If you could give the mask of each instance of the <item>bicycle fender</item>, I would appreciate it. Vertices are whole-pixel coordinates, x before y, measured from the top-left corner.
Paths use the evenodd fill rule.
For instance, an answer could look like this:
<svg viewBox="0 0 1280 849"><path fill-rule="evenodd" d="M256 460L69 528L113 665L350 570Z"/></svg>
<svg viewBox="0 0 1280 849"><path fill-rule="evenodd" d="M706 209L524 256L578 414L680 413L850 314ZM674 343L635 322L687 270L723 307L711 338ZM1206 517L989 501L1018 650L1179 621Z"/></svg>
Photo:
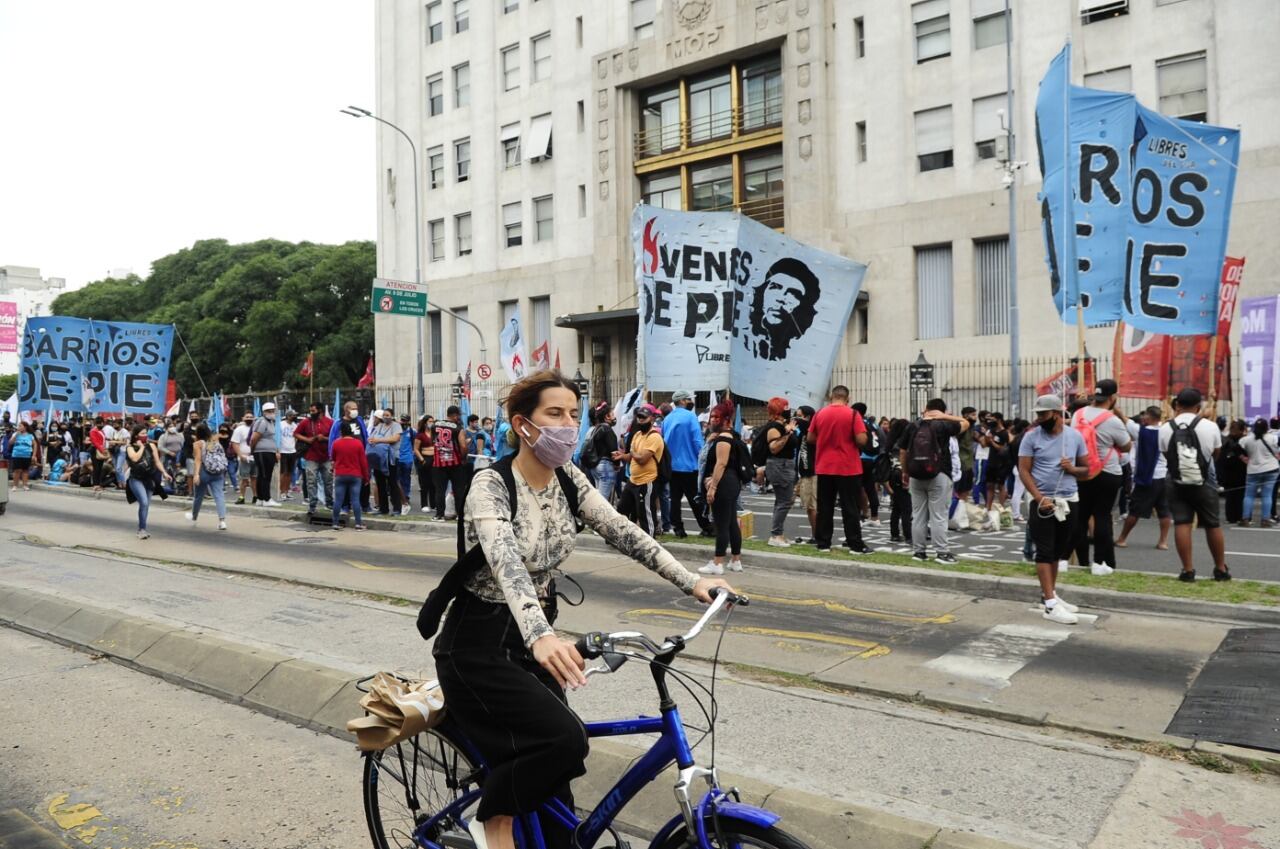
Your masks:
<svg viewBox="0 0 1280 849"><path fill-rule="evenodd" d="M735 819L765 828L772 826L781 820L781 816L771 811L747 804L722 799L716 806L717 811L722 820ZM649 849L660 849L675 832L686 824L682 815L677 815L665 824L657 833L649 845Z"/></svg>

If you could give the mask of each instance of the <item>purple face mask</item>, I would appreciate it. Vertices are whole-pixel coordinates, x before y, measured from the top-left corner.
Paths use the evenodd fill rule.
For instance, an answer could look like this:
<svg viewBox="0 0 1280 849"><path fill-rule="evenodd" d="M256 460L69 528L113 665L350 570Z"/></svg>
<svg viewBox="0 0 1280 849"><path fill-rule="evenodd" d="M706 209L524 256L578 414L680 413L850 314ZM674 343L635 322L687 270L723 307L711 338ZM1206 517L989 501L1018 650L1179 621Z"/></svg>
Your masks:
<svg viewBox="0 0 1280 849"><path fill-rule="evenodd" d="M528 428L521 426L520 430L537 459L545 465L552 468L558 468L571 461L577 445L578 428L573 426L554 426L540 427L533 425L538 431L538 436L535 442L529 442Z"/></svg>

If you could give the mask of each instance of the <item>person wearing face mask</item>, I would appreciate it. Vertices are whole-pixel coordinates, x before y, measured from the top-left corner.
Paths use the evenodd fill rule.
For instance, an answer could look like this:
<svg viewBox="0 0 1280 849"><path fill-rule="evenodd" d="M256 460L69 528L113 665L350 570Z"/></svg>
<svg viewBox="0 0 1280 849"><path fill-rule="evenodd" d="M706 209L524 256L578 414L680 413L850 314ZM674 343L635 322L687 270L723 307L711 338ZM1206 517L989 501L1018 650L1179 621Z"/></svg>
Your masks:
<svg viewBox="0 0 1280 849"><path fill-rule="evenodd" d="M133 428L124 452L128 473L126 484L126 496L129 503L137 503L138 517L138 539L146 539L151 536L147 529L147 521L151 495L156 494L163 498L167 497L157 479L158 475L169 481L171 476L164 471L156 443L149 441L146 428L140 424Z"/></svg>
<svg viewBox="0 0 1280 849"><path fill-rule="evenodd" d="M235 451L234 459L237 465L237 470L239 494L236 504L244 504L246 491L252 493L256 488L255 480L256 472L252 450L250 444L254 419L252 413L246 412L242 418L241 423L233 430L230 441Z"/></svg>
<svg viewBox="0 0 1280 849"><path fill-rule="evenodd" d="M556 635L553 574L574 551L578 520L592 528L612 546L701 601L709 602L711 588L729 586L721 579L698 579L644 532L616 512L571 461L577 443L579 394L575 384L557 371L541 370L515 384L504 401L517 453L477 472L465 504L463 526L467 552L449 572L461 585L444 582L424 607L418 626L425 639L435 637L433 650L437 674L451 715L490 767L470 830L477 849L511 849L513 817L533 811L555 796L572 807L569 781L584 774L588 743L580 718L568 707L564 690L585 685L584 662L573 643ZM571 835L546 822L548 846L568 845ZM448 612L436 636L440 617L449 601Z"/></svg>
<svg viewBox="0 0 1280 849"><path fill-rule="evenodd" d="M653 536L657 535L661 527L660 496L658 489L658 467L666 447L662 435L654 427L655 410L651 405L642 404L635 411L629 440L625 449L613 452L613 460L629 463L629 484L630 496L627 500L634 503L636 519L641 529Z"/></svg>
<svg viewBox="0 0 1280 849"><path fill-rule="evenodd" d="M461 410L456 404L447 408L445 419L436 421L434 432L435 443L434 464L434 475L436 487L435 516L437 521L445 521L447 492L452 486L456 515L460 522L468 483L464 464L467 450L465 433L461 425Z"/></svg>
<svg viewBox="0 0 1280 849"><path fill-rule="evenodd" d="M1081 479L1079 487L1081 517L1075 528L1075 549L1078 563L1083 566L1089 563L1093 576L1109 576L1117 566L1112 515L1123 481L1120 455L1130 451L1132 440L1124 415L1117 409L1118 385L1114 380L1104 379L1097 382L1093 403L1076 411L1072 419L1072 427L1081 433L1089 453L1101 459L1100 472ZM1093 557L1089 551L1092 542ZM1089 527L1092 519L1092 533Z"/></svg>
<svg viewBox="0 0 1280 849"><path fill-rule="evenodd" d="M170 421L157 439L157 446L166 471L171 475L175 474L181 453L184 449L185 442L184 435L179 432L175 423Z"/></svg>
<svg viewBox="0 0 1280 849"><path fill-rule="evenodd" d="M309 408L308 416L300 422L294 432L294 439L299 446L304 470L305 496L308 506L308 517L314 516L322 493L326 504L331 505L333 501L333 486L332 463L329 458L329 436L334 422L324 414L321 404L312 403Z"/></svg>
<svg viewBox="0 0 1280 849"><path fill-rule="evenodd" d="M256 500L261 506L274 507L281 505L272 498L272 482L278 457L278 445L276 439L276 425L277 407L272 401L262 405L262 414L252 425L250 441L257 473L256 486Z"/></svg>
<svg viewBox="0 0 1280 849"><path fill-rule="evenodd" d="M332 454L332 446L340 436L339 430L345 423L350 422L356 425L362 445L367 449L368 443L368 430L365 420L359 416L359 407L356 401L348 401L344 403L342 416L331 428L329 438L330 460L335 459ZM367 479L361 486L360 496L361 508L366 513L370 512L370 487Z"/></svg>
<svg viewBox="0 0 1280 849"><path fill-rule="evenodd" d="M296 410L288 409L279 427L279 438L278 455L280 464L279 491L282 500L290 500L298 451L295 434L298 423L298 416Z"/></svg>
<svg viewBox="0 0 1280 849"><path fill-rule="evenodd" d="M1034 407L1037 425L1029 429L1020 443L1018 454L1019 475L1030 498L1029 532L1034 546L1034 558L1042 594L1043 617L1055 623L1068 625L1077 623L1077 608L1058 596L1056 585L1061 561L1065 561L1071 553L1077 522L1087 522L1087 517L1080 515L1078 481L1088 476L1088 451L1079 432L1066 426L1062 400L1054 394L1037 397Z"/></svg>

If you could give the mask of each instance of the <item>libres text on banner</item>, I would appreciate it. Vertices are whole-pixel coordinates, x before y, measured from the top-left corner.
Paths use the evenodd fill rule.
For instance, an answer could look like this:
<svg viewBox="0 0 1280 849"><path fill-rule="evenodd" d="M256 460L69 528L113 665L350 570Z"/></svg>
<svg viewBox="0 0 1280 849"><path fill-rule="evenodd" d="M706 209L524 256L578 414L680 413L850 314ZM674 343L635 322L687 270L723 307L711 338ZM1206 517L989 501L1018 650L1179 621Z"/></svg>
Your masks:
<svg viewBox="0 0 1280 849"><path fill-rule="evenodd" d="M18 401L22 409L45 410L51 407L72 412L121 411L127 413L164 414L173 335L173 325L94 321L86 319L55 316L28 319L24 327Z"/></svg>

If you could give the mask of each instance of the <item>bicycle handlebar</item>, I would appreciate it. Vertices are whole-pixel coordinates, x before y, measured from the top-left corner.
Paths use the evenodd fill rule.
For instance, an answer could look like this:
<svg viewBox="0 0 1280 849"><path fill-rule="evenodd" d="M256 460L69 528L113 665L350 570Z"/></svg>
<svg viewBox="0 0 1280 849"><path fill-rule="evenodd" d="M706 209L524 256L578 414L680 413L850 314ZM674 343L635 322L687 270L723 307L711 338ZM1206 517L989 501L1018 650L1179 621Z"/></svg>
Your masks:
<svg viewBox="0 0 1280 849"><path fill-rule="evenodd" d="M710 619L727 606L748 606L750 602L748 597L728 591L720 587L714 587L710 592L712 602L704 613L685 635L666 638L663 643L658 644L642 632L628 631L611 633L591 632L580 637L575 644L580 655L585 659L593 659L612 653L612 649L618 646L630 646L641 649L655 655L661 655L681 649L701 633ZM612 669L618 668L609 663Z"/></svg>

